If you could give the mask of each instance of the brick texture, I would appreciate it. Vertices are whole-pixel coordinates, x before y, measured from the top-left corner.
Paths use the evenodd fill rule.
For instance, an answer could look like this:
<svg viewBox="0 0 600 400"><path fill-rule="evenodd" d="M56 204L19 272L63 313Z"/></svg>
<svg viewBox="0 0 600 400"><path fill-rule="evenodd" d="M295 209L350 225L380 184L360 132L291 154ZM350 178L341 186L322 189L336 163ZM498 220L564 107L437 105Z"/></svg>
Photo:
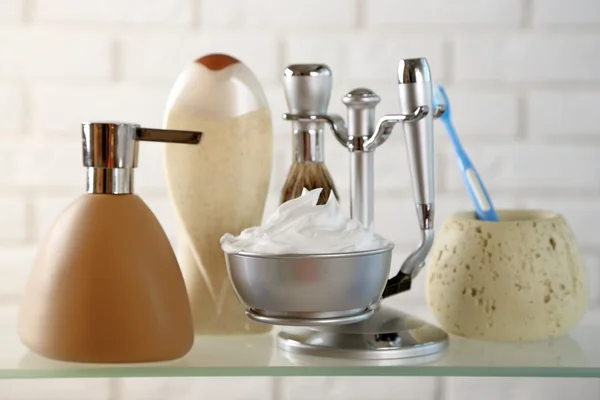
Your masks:
<svg viewBox="0 0 600 400"><path fill-rule="evenodd" d="M179 26L192 23L193 18L193 0L132 0L124 2L117 0L104 0L100 2L83 2L76 0L37 0L34 15L34 21L63 23L67 22L78 23L118 23L139 25L143 24Z"/></svg>
<svg viewBox="0 0 600 400"><path fill-rule="evenodd" d="M25 286L25 284L35 256L35 246L13 246L3 249L0 253L0 299L11 301L20 297ZM0 385L0 393L4 393L2 391Z"/></svg>
<svg viewBox="0 0 600 400"><path fill-rule="evenodd" d="M451 400L473 400L484 398L491 400L497 400L509 398L516 400L532 400L573 398L592 399L600 396L600 379L580 379L572 378L552 379L534 378L526 379L504 378L482 378L478 379L460 378L449 378L447 387L448 391L446 399Z"/></svg>
<svg viewBox="0 0 600 400"><path fill-rule="evenodd" d="M224 377L216 378L169 378L163 379L147 378L123 379L121 383L122 388L121 397L128 400L165 400L175 397L180 400L192 400L202 398L237 400L276 400L271 393L271 378L255 377L228 378Z"/></svg>
<svg viewBox="0 0 600 400"><path fill-rule="evenodd" d="M593 90L575 91L538 90L530 93L527 99L527 108L528 112L527 127L528 132L533 136L541 138L562 138L567 141L580 137L597 137L599 132L598 125L595 115L596 111L594 105L600 101L600 91Z"/></svg>
<svg viewBox="0 0 600 400"><path fill-rule="evenodd" d="M347 378L329 377L295 377L291 378L282 378L282 391L281 400L302 400L310 398L325 398L333 400L356 400L368 398L383 400L401 399L412 400L434 400L436 382L435 378L411 377L351 377ZM402 388L400 396L398 388Z"/></svg>
<svg viewBox="0 0 600 400"><path fill-rule="evenodd" d="M11 242L25 241L27 238L27 199L23 197L14 195L10 195L6 196L0 196L0 242L4 241Z"/></svg>
<svg viewBox="0 0 600 400"><path fill-rule="evenodd" d="M110 84L62 84L55 83L35 85L31 91L31 132L46 137L50 135L70 138L78 143L81 135L81 123L85 121L99 121L112 120L132 122L151 127L161 127L166 98L170 89L168 85ZM60 102L52 101L57 98L61 98ZM67 108L68 113L64 112Z"/></svg>
<svg viewBox="0 0 600 400"><path fill-rule="evenodd" d="M535 25L546 26L560 25L564 24L575 25L579 25L596 24L600 23L600 12L598 8L598 3L594 0L572 0L567 2L559 0L533 0L533 20Z"/></svg>
<svg viewBox="0 0 600 400"><path fill-rule="evenodd" d="M68 378L66 379L44 379L36 381L36 384L32 384L29 380L24 379L18 380L0 380L0 390L3 400L20 400L24 399L33 400L78 400L84 398L87 400L111 400L109 383L109 379L86 379Z"/></svg>
<svg viewBox="0 0 600 400"><path fill-rule="evenodd" d="M8 304L3 304L0 308L0 325L5 326L3 327L10 326L16 324L18 320L19 309L18 305Z"/></svg>
<svg viewBox="0 0 600 400"><path fill-rule="evenodd" d="M119 63L121 72L124 78L130 81L148 80L165 82L171 86L182 69L200 57L213 52L228 53L246 64L261 79L267 82L278 78L282 72L278 68L278 42L275 36L261 32L246 32L241 34L230 31L207 33L172 32L167 33L157 32L150 32L139 34L124 35L119 42L122 58Z"/></svg>
<svg viewBox="0 0 600 400"><path fill-rule="evenodd" d="M494 0L482 2L475 0L464 0L449 2L441 0L434 0L420 1L417 5L409 0L369 0L366 4L368 26L378 27L384 24L393 27L399 27L406 25L428 24L433 25L452 25L459 26L463 25L502 26L516 26L520 21L522 9L520 0Z"/></svg>
<svg viewBox="0 0 600 400"><path fill-rule="evenodd" d="M460 138L472 136L490 139L495 138L509 140L515 138L519 131L519 105L518 98L514 93L507 91L456 89L452 86L444 88L449 98L452 122L456 131ZM447 134L440 123L436 128L436 137Z"/></svg>
<svg viewBox="0 0 600 400"><path fill-rule="evenodd" d="M355 23L357 10L352 6L341 7L336 0L305 0L301 5L302 10L319 10L315 12L303 12L299 10L294 10L288 3L276 0L249 0L242 2L234 0L203 0L200 6L200 25L205 28L227 28L238 29L264 27L273 27L284 29L296 28L301 29L317 27L329 28L334 27L353 27ZM229 12L222 12L226 8Z"/></svg>
<svg viewBox="0 0 600 400"><path fill-rule="evenodd" d="M109 78L112 72L111 57L111 42L109 36L101 33L82 31L75 33L63 30L59 30L35 28L13 28L8 29L0 29L0 76L12 79L18 78L27 79L57 79L77 81L81 79L92 79L96 80Z"/></svg>
<svg viewBox="0 0 600 400"><path fill-rule="evenodd" d="M0 143L0 168L12 173L0 175L0 185L8 186L29 187L71 187L85 189L85 169L82 164L80 135L76 140L65 139L48 141L43 139L31 139L5 140Z"/></svg>
<svg viewBox="0 0 600 400"><path fill-rule="evenodd" d="M142 193L147 189L154 189L161 190L161 193L166 194L166 181L164 167L164 147L163 143L149 142L141 143L140 142L138 167L135 172L134 184L136 192Z"/></svg>
<svg viewBox="0 0 600 400"><path fill-rule="evenodd" d="M489 35L465 36L458 39L455 44L454 71L459 82L494 82L499 83L580 82L600 80L600 58L596 57L600 49L600 34L582 34L578 35L568 34L515 33L507 35Z"/></svg>
<svg viewBox="0 0 600 400"><path fill-rule="evenodd" d="M4 137L21 135L23 133L24 115L24 100L22 91L16 84L5 84L0 86L0 136Z"/></svg>
<svg viewBox="0 0 600 400"><path fill-rule="evenodd" d="M23 12L25 8L23 0L5 0L0 3L0 21L7 22L19 22L22 20Z"/></svg>
<svg viewBox="0 0 600 400"><path fill-rule="evenodd" d="M489 191L496 190L500 191L515 190L524 192L529 191L544 191L577 190L583 192L597 192L600 188L600 165L596 162L598 153L596 148L587 146L510 144L511 145L481 146L474 145L466 147L475 166ZM444 170L445 176L441 179L446 179L448 187L454 190L463 190L464 185L458 168L451 167ZM456 164L452 150L447 148L445 163Z"/></svg>
<svg viewBox="0 0 600 400"><path fill-rule="evenodd" d="M596 254L584 254L584 261L587 268L589 284L589 288L590 296L589 298L593 308L600 304L600 257Z"/></svg>
<svg viewBox="0 0 600 400"><path fill-rule="evenodd" d="M438 79L444 78L444 61L442 41L438 38L425 35L402 35L403 40L397 40L397 36L389 33L379 33L367 34L363 33L331 34L326 41L318 34L303 33L286 35L286 64L293 63L311 63L315 62L326 63L331 67L333 76L336 81L347 79L374 80L382 80L391 84L396 81L396 71L400 58L426 57L432 66L433 72Z"/></svg>

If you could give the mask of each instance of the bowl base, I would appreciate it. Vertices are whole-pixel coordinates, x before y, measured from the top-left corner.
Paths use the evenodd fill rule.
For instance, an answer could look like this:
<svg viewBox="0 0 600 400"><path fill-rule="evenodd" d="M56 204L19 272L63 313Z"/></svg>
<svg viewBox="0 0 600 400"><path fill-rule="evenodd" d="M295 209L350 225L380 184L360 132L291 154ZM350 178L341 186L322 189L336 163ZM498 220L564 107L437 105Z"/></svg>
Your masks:
<svg viewBox="0 0 600 400"><path fill-rule="evenodd" d="M339 312L309 312L277 312L258 310L252 308L248 308L245 313L247 317L255 321L272 325L293 326L299 326L303 327L310 326L323 326L352 324L360 322L369 318L373 315L376 304L370 307Z"/></svg>
<svg viewBox="0 0 600 400"><path fill-rule="evenodd" d="M281 350L297 354L327 357L348 358L367 360L385 360L427 356L443 351L448 344L448 336L445 331L427 322L394 309L383 307L378 308L372 317L361 322L349 325L309 328L304 332L300 333L280 332L277 338L278 346Z"/></svg>

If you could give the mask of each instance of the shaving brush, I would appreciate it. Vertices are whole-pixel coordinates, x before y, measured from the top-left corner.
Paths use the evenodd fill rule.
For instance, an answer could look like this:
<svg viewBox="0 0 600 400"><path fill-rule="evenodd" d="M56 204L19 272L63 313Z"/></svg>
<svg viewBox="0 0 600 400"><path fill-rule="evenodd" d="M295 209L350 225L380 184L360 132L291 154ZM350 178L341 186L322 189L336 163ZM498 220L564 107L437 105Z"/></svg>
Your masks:
<svg viewBox="0 0 600 400"><path fill-rule="evenodd" d="M325 122L303 119L292 121L293 147L293 161L281 192L280 202L282 203L301 196L303 189L311 190L319 188L323 188L317 204L325 204L332 192L338 201L339 197L332 178L324 162L324 136ZM287 67L284 72L283 84L286 100L290 114L303 115L326 115L331 94L332 84L332 77L330 68L323 64L295 64Z"/></svg>

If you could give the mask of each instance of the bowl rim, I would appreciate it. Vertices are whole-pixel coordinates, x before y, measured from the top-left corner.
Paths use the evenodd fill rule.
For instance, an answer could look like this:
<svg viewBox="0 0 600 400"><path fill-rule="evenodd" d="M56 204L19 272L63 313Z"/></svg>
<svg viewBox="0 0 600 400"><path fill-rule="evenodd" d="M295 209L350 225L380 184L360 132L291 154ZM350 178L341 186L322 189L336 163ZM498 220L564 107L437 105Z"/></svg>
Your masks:
<svg viewBox="0 0 600 400"><path fill-rule="evenodd" d="M514 208L510 209L507 208L495 209L500 221L488 221L476 219L475 210L462 210L447 214L445 219L453 219L457 220L475 222L483 224L511 224L531 222L537 222L537 223L554 221L555 222L562 219L562 214L558 212L547 209L529 208ZM518 217L503 220L501 216L511 214Z"/></svg>
<svg viewBox="0 0 600 400"><path fill-rule="evenodd" d="M249 258L274 259L324 259L356 257L361 257L375 255L383 253L392 252L395 246L391 241L389 245L384 247L370 250L355 251L351 252L329 253L293 253L271 254L256 253L243 251L239 252L229 252L223 251L226 256L231 257L231 256Z"/></svg>

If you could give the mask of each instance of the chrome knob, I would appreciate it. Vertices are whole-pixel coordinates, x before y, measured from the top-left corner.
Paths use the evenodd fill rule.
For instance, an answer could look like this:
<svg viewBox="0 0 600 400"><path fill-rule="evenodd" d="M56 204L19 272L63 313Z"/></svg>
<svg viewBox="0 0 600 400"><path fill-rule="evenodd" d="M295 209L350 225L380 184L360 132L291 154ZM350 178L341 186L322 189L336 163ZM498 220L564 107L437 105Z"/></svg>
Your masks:
<svg viewBox="0 0 600 400"><path fill-rule="evenodd" d="M332 75L331 70L326 64L294 64L288 66L284 71L283 86L289 112L293 114L306 114L315 115L326 114L329 105L332 89Z"/></svg>

